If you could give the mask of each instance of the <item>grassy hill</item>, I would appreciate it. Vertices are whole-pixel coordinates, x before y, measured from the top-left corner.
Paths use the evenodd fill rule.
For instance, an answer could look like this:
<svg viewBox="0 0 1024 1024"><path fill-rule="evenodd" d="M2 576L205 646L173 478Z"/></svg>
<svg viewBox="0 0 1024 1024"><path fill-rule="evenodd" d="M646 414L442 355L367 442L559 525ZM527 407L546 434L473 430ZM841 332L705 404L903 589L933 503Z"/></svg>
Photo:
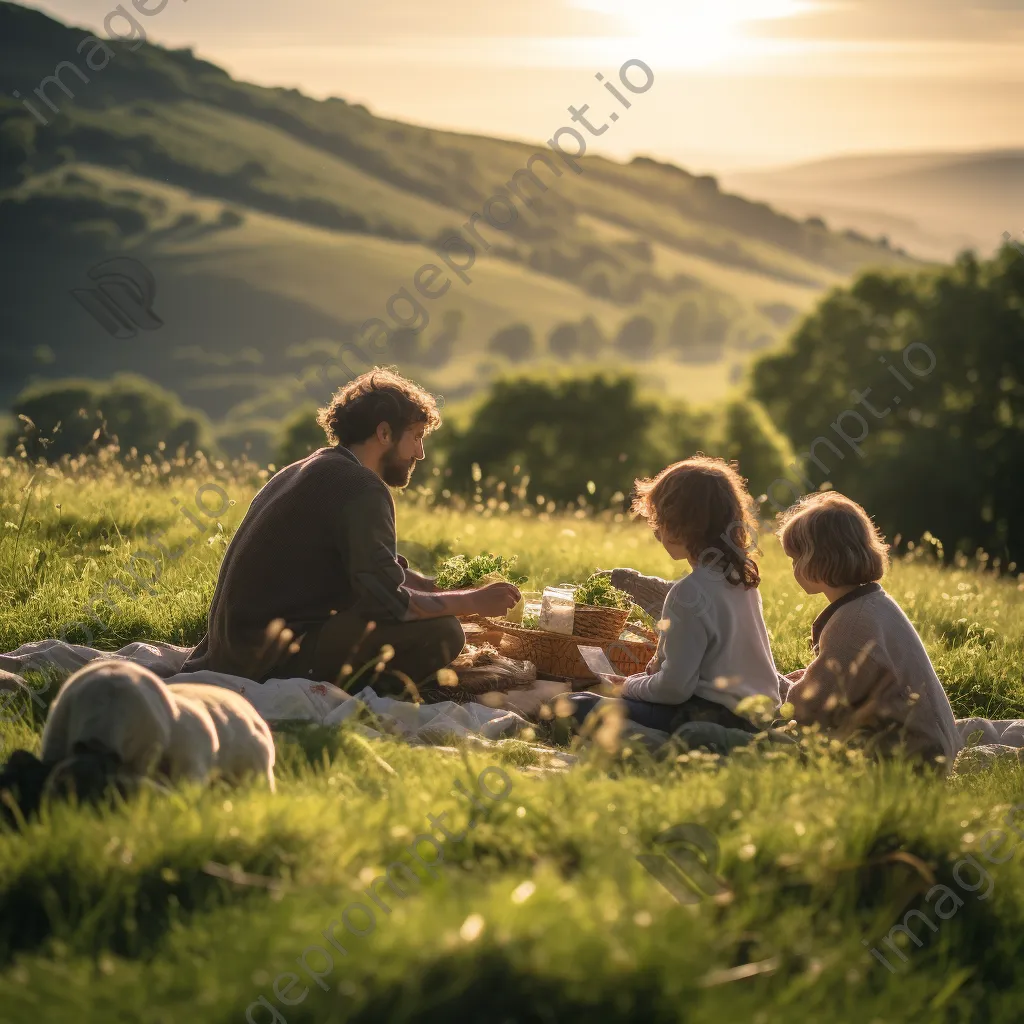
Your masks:
<svg viewBox="0 0 1024 1024"><path fill-rule="evenodd" d="M376 117L362 106L245 84L188 52L110 43L116 57L94 72L76 50L87 35L27 8L0 1L0 230L5 240L2 279L3 406L30 380L128 370L149 375L236 432L273 423L307 395L298 379L331 359L366 318L385 315L385 305L425 261L524 166L538 145L426 129ZM752 353L771 347L823 291L867 266L910 262L885 246L801 222L722 191L714 180L639 157L627 165L585 156L582 174L542 172L552 187L503 235L484 226L494 246L477 260L470 285L459 281L428 310L431 321L418 338L405 333L384 355L449 397L470 394L508 367L511 358L543 366L545 362L630 363L661 390L711 401L740 376ZM143 261L157 280L155 311L165 326L127 341L110 337L76 302L69 290L89 286L88 269L104 258L127 255ZM65 66L61 77L74 95L68 99L53 82L41 89L60 111L54 114L34 92L62 60L74 62L89 83ZM518 324L530 332L525 351L507 348L494 334ZM32 100L38 119L12 95Z"/></svg>
<svg viewBox="0 0 1024 1024"><path fill-rule="evenodd" d="M827 159L765 172L737 172L725 176L727 186L768 201L796 216L820 215L834 225L875 235L881 234L923 256L945 261L964 248L974 248L987 255L1001 244L1005 230L1018 235L1023 227L1016 212L1024 208L1024 150L986 152L862 155Z"/></svg>
<svg viewBox="0 0 1024 1024"><path fill-rule="evenodd" d="M1023 835L1021 768L1008 765L947 781L895 764L877 764L805 737L797 752L755 750L726 760L696 752L653 763L639 751L592 748L566 773L552 752L518 740L492 747L410 748L392 737L369 741L356 729L293 728L277 731L278 794L255 787L178 790L101 810L61 806L19 834L0 830L0 1022L165 1024L173 1020L270 1022L607 1021L883 1024L1014 1024L1020 1016L1024 946L1024 854L1011 829ZM192 643L200 636L223 547L260 482L250 471L200 462L136 467L89 460L30 479L31 468L5 459L0 462L0 518L20 525L0 533L0 649L70 630L107 583L115 604L94 642L108 649L135 638ZM918 558L897 560L885 584L921 632L958 715L1021 716L1024 597L1017 583L961 566L944 570ZM597 566L626 565L667 576L676 569L646 528L610 515L546 516L524 503L507 514L428 510L404 499L398 509L399 540L519 554L531 588L578 577ZM371 935L335 931L347 950L328 963L312 948L387 865L397 860L434 813L456 836L467 830L466 804L451 788L457 779L469 787L489 764L504 770L512 787L460 842L447 843L435 878L418 868L405 899L385 899ZM720 844L721 897L682 907L635 861L658 832L683 821L709 829ZM775 539L765 535L762 594L777 665L786 672L807 663L809 628L823 601L800 594ZM133 551L150 551L154 532L173 551L195 532L172 504L215 478L235 502L215 540L164 566L154 594L143 593L124 571ZM40 723L0 721L3 745L37 749ZM923 894L937 881L964 902L940 921ZM1007 834L984 885L966 857L992 851L990 828ZM916 944L893 928L915 909L937 922L933 932L911 915ZM886 953L895 973L871 957L871 947Z"/></svg>

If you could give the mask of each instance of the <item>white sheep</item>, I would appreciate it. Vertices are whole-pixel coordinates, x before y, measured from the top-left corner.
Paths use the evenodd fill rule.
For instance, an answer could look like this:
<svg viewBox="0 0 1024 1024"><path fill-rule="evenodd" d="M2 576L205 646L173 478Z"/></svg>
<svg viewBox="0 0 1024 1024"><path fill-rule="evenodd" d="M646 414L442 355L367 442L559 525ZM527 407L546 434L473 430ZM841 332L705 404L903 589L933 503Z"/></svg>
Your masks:
<svg viewBox="0 0 1024 1024"><path fill-rule="evenodd" d="M197 782L205 782L216 768L220 743L216 725L205 705L200 701L180 693L171 693L171 697L179 711L179 715L172 728L170 740L159 766L160 773L173 781L184 779Z"/></svg>
<svg viewBox="0 0 1024 1024"><path fill-rule="evenodd" d="M248 775L257 774L266 778L271 792L276 790L273 768L275 761L275 746L269 727L253 706L242 695L223 687L198 683L173 683L168 686L175 700L181 697L203 704L212 719L219 742L216 763L221 776L230 782L239 782Z"/></svg>
<svg viewBox="0 0 1024 1024"><path fill-rule="evenodd" d="M50 763L59 762L76 755L93 752L115 755L125 773L142 776L150 774L167 752L180 712L166 685L150 670L129 661L104 659L90 663L70 676L62 685L50 707L42 736L41 760Z"/></svg>
<svg viewBox="0 0 1024 1024"><path fill-rule="evenodd" d="M276 788L273 773L275 746L267 724L244 697L228 689L211 685L182 683L166 685L153 672L137 664L122 660L94 661L67 679L52 703L43 732L41 757L44 762L55 763L89 753L112 755L120 766L120 775L142 777L156 773L174 781L183 779L204 782L214 769L232 784L254 773L266 778L272 793Z"/></svg>

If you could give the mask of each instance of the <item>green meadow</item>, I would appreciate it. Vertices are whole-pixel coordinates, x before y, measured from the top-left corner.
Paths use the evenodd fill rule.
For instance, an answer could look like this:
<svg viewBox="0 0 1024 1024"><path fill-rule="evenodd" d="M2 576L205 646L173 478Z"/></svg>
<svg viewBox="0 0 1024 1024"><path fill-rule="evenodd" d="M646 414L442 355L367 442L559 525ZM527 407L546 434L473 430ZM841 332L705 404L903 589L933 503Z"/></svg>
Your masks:
<svg viewBox="0 0 1024 1024"><path fill-rule="evenodd" d="M18 832L0 831L0 1021L242 1022L429 1021L581 1021L1010 1022L1020 1020L1024 942L1024 854L987 868L990 884L969 893L955 879L960 860L978 850L988 829L1004 828L1009 853L1024 827L1022 774L1015 764L942 780L898 763L878 764L810 735L791 748L760 746L724 759L696 752L657 759L622 744L578 748L579 762L566 770L556 752L522 739L490 747L410 748L393 739L368 740L354 727L331 730L294 725L277 731L279 791L182 788L98 809L56 806ZM265 474L252 464L86 460L38 469L10 459L0 463L0 650L53 635L110 649L140 638L190 644L199 640L223 548ZM941 568L926 541L895 563L885 584L919 627L958 716L1024 717L1024 585L965 564ZM545 511L527 496L507 509L486 500L461 508L437 506L423 489L399 499L399 540L429 550L515 554L530 590L620 564L668 576L676 569L646 529L615 513L579 508ZM682 906L635 861L657 833L677 823L697 823L717 837L723 894ZM809 627L822 602L799 593L773 537L762 537L762 593L777 663L786 672L807 663ZM915 926L921 945L893 932L898 955L881 942L912 908L930 911L922 896L933 884L947 885L964 902L933 931ZM377 907L374 926L344 911L395 861L412 863L418 880ZM471 806L452 786L470 789L489 765L507 773L511 787L468 827ZM434 871L410 861L409 844L429 829L428 814L443 818L453 835ZM5 746L37 749L41 720L2 723ZM881 946L895 974L868 952ZM976 882L970 868L958 871L965 886Z"/></svg>

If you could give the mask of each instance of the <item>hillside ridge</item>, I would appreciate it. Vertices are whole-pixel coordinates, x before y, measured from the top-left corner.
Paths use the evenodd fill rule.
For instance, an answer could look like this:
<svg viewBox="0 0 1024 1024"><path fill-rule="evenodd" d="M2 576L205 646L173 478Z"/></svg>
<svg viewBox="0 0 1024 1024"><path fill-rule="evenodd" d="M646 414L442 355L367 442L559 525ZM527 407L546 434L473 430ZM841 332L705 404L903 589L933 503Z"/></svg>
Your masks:
<svg viewBox="0 0 1024 1024"><path fill-rule="evenodd" d="M911 265L910 257L855 233L839 233L723 191L716 180L642 155L625 164L589 153L579 160L580 172L526 180L526 197L509 186L535 153L553 159L546 145L437 130L378 117L361 105L241 82L189 51L100 42L37 11L0 0L0 231L13 242L6 250L4 355L12 370L0 385L0 406L28 383L64 376L138 372L171 389L221 423L269 424L309 398L300 379L339 354L354 325L384 314L419 265L438 262L437 247L480 211L489 196L518 193L518 216L507 230L493 231L469 282L456 281L442 300L391 318L389 361L456 394L470 394L517 364L624 364L677 395L713 400L739 379L753 354L773 346L822 293L865 267ZM138 259L154 277L161 330L127 345L91 321L73 295L87 288L90 269L114 256ZM41 123L22 101L41 92L60 110ZM212 377L203 367L245 364L247 373ZM78 52L81 69L92 56L85 83L66 65Z"/></svg>

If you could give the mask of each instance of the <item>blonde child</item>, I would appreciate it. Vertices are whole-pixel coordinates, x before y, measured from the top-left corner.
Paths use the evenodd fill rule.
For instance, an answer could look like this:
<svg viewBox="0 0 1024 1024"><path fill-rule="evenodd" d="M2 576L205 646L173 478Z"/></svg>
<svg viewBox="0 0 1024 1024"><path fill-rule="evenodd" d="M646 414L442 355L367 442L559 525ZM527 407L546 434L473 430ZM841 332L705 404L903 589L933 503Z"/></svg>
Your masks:
<svg viewBox="0 0 1024 1024"><path fill-rule="evenodd" d="M674 583L626 569L612 570L612 582L664 622L657 653L645 672L626 677L605 677L608 681L622 684L620 698L628 719L641 725L670 732L689 721L704 721L755 732L757 727L734 711L745 697L764 695L776 709L780 703L780 677L774 664L762 612L758 568L750 554L756 547L754 505L738 472L723 460L698 456L671 465L652 479L637 480L633 512L645 518L672 559L688 561L692 572ZM579 721L602 699L597 694L572 694L575 718Z"/></svg>
<svg viewBox="0 0 1024 1024"><path fill-rule="evenodd" d="M786 554L792 559L795 580L808 595L823 594L830 603L812 624L814 658L808 666L788 677L795 682L786 697L794 707L796 720L804 724L817 723L843 740L858 737L879 753L901 748L908 755L930 761L942 756L949 766L962 745L950 705L921 640L905 613L878 583L888 568L888 552L873 522L861 506L837 492L824 492L807 496L780 516L778 535Z"/></svg>

